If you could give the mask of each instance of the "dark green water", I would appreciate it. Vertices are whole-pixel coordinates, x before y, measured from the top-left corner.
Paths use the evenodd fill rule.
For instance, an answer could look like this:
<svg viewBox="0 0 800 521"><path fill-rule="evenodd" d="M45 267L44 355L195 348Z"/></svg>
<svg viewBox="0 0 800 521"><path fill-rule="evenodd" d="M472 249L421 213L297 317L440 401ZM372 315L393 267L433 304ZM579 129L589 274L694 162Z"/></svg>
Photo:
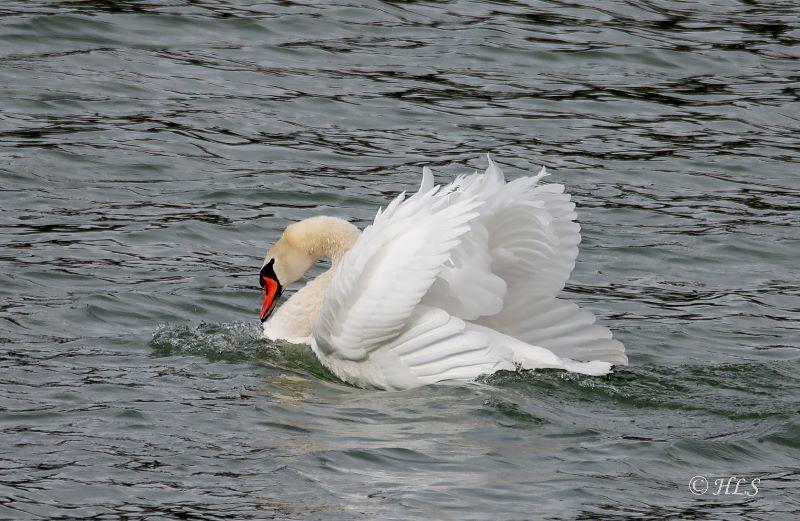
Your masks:
<svg viewBox="0 0 800 521"><path fill-rule="evenodd" d="M0 16L0 519L118 519L486 520L561 519L793 519L800 514L800 57L800 8L796 2L683 1L346 3L223 1L3 1ZM444 180L480 166L485 151L493 151L511 178L544 164L575 195L584 235L579 263L564 294L594 311L626 345L632 365L605 378L588 378L553 371L497 374L470 385L443 385L392 393L360 390L337 383L304 349L271 345L259 338L257 273L265 249L291 221L319 214L342 215L363 227L390 197L417 184L421 166L429 161ZM756 495L716 494L715 478L761 479ZM688 482L696 474L709 478L710 491L694 496Z"/></svg>

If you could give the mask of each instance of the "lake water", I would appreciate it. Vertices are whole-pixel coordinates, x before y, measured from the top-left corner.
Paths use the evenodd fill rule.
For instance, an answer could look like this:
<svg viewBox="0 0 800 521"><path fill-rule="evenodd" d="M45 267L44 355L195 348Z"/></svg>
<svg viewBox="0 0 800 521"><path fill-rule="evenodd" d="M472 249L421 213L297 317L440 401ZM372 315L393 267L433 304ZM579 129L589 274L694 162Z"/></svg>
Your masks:
<svg viewBox="0 0 800 521"><path fill-rule="evenodd" d="M118 519L484 520L563 519L791 519L800 514L800 74L800 11L796 2L700 1L411 2L25 1L7 1L0 10L0 519ZM308 350L259 339L257 275L265 250L288 223L320 213L345 217L362 227L399 191L417 188L422 165L430 163L442 181L483 166L490 150L511 179L545 166L575 197L583 230L582 254L564 295L593 310L627 347L631 366L599 379L553 371L496 374L473 384L432 386L401 392L377 392L348 387L329 376ZM698 496L688 489L692 476L708 478L709 490ZM738 494L714 483L745 477Z"/></svg>

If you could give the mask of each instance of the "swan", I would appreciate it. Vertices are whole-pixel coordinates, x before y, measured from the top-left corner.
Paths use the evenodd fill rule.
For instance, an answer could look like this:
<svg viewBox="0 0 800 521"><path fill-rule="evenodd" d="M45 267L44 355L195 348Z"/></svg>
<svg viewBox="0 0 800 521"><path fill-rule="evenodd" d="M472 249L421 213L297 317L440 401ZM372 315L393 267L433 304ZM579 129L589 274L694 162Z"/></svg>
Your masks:
<svg viewBox="0 0 800 521"><path fill-rule="evenodd" d="M628 365L624 346L586 310L558 297L575 265L581 235L573 204L561 184L539 184L547 170L507 182L500 168L487 153L489 165L484 174L461 175L447 186L436 186L431 170L425 166L419 190L409 198L402 192L362 231L345 220L323 215L290 224L267 252L258 278L264 296L260 314L266 339L309 344L322 363L341 379L356 386L395 390L454 380L468 380L501 370L553 368L595 376L607 374L614 364ZM309 282L280 306L276 305L284 289L301 278L318 259L329 259L331 268Z"/></svg>

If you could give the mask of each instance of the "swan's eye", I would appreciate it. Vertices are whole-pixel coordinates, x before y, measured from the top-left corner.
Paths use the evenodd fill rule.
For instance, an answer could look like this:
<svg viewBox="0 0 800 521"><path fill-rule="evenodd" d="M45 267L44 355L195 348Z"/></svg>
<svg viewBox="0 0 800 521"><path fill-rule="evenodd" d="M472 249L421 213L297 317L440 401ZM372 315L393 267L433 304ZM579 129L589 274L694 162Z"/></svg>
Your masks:
<svg viewBox="0 0 800 521"><path fill-rule="evenodd" d="M279 282L274 270L274 259L270 259L270 261L262 267L259 277L259 287L264 288L266 283L265 279L271 279L277 282Z"/></svg>

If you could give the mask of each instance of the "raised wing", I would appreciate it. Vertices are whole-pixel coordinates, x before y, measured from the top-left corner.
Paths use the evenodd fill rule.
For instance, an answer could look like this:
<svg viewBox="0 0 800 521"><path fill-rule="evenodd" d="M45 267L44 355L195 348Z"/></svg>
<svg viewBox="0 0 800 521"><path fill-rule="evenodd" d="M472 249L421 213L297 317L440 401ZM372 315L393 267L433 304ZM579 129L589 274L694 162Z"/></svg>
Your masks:
<svg viewBox="0 0 800 521"><path fill-rule="evenodd" d="M453 202L465 199L481 201L480 214L471 224L472 232L452 252L453 262L444 268L424 299L425 303L438 306L463 319L488 327L532 345L544 347L558 356L578 360L592 360L623 364L627 363L624 346L614 339L608 329L596 324L593 314L567 301L555 298L563 288L574 267L580 241L580 227L576 221L575 206L561 184L538 184L547 173L543 167L538 175L506 182L500 169L489 157L489 166L483 175L462 176L436 194ZM427 184L433 185L432 176L428 173Z"/></svg>
<svg viewBox="0 0 800 521"><path fill-rule="evenodd" d="M562 290L575 264L580 240L580 227L576 222L575 204L570 201L570 195L564 193L564 186L559 184L538 184L546 174L546 169L542 168L537 176L523 177L503 184L493 197L486 211L490 214L487 224L494 272L504 279L509 286L514 288L525 287L527 291L554 297ZM502 180L503 176L498 166L490 160L490 165L487 171Z"/></svg>
<svg viewBox="0 0 800 521"><path fill-rule="evenodd" d="M523 289L519 290L513 289L507 297L514 305L491 317L483 317L478 323L532 345L543 347L558 356L580 361L602 361L616 364L627 365L628 361L623 344L613 338L609 329L596 323L596 318L590 311L582 309L575 304L566 300L528 293Z"/></svg>
<svg viewBox="0 0 800 521"><path fill-rule="evenodd" d="M485 173L462 176L440 190L436 196L452 204L465 200L480 201L479 216L470 223L470 234L451 252L451 261L440 273L424 301L428 305L440 307L466 321L494 315L517 303L508 299L507 288L524 288L526 293L554 297L562 290L574 266L580 240L580 226L574 222L576 215L568 194L564 194L562 184L538 185L546 172L544 167L537 176L520 178L507 183L500 168L489 158L489 166ZM433 186L431 171L424 169L423 186Z"/></svg>
<svg viewBox="0 0 800 521"><path fill-rule="evenodd" d="M325 356L343 360L360 361L368 357L369 353L399 335L406 327L407 321L450 257L450 253L470 229L469 223L479 215L476 210L481 203L473 200L463 200L453 204L436 196L438 188L423 185L424 190L407 199L402 193L383 212L379 211L372 225L366 228L353 247L342 260L327 291L313 328L313 341L319 351Z"/></svg>

